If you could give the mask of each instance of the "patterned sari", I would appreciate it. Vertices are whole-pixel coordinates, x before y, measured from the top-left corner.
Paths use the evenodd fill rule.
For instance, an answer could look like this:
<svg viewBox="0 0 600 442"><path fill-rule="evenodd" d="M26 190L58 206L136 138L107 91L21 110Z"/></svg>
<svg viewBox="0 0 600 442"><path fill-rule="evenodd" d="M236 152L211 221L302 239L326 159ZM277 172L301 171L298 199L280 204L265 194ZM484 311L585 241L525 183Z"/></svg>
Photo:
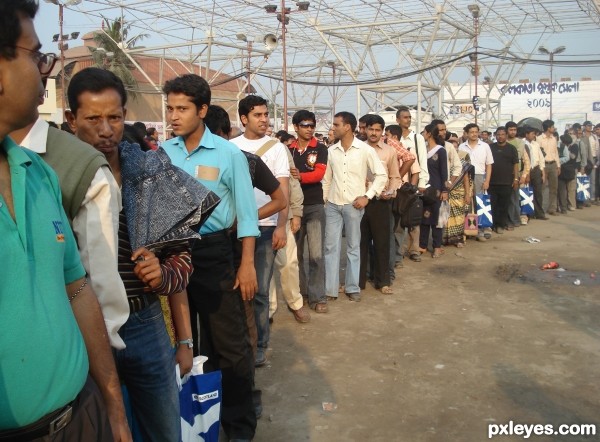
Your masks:
<svg viewBox="0 0 600 442"><path fill-rule="evenodd" d="M456 245L460 243L464 244L464 228L465 216L467 208L465 204L465 191L464 179L466 176L469 183L469 191L471 194L473 187L474 167L468 161L468 154L466 158L461 157L461 161L463 165L461 173L449 190L449 194L450 214L447 225L444 229L443 236L443 245Z"/></svg>

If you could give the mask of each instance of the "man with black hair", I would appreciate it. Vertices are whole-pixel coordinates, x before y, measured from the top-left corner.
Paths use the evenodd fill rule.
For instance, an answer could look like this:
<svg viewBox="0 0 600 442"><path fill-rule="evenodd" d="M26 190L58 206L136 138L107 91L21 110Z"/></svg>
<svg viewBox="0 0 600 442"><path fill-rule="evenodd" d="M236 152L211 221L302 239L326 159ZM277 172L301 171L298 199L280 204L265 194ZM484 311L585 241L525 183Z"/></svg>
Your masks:
<svg viewBox="0 0 600 442"><path fill-rule="evenodd" d="M489 144L494 141L491 138L491 132L484 130L485 131L481 131L480 137L482 141L488 144L489 146Z"/></svg>
<svg viewBox="0 0 600 442"><path fill-rule="evenodd" d="M193 356L191 348L192 340L186 289L192 271L191 258L188 244L177 247L166 247L156 254L144 247L132 249L133 238L129 236L129 226L138 220L131 219L126 206L127 200L122 200L124 208L117 214L118 238L118 271L126 292L130 312L127 320L118 331L127 348L114 351L119 377L128 390L134 415L144 440L151 441L175 440L180 432L179 403L177 385L173 383L172 374L178 360L182 373L191 370ZM127 96L123 83L113 72L98 68L85 68L71 78L67 92L70 110L66 112L67 119L75 135L81 140L91 145L105 156L118 184L125 187L123 195L130 189L121 176L127 166L121 154L122 150L140 148L123 140L125 123ZM180 344L175 355L164 322L159 296L169 296L170 305L178 307L172 309L174 326Z"/></svg>
<svg viewBox="0 0 600 442"><path fill-rule="evenodd" d="M510 121L505 124L507 140L506 141L514 146L517 151L519 159L519 187L524 186L530 181L529 174L531 169L529 152L527 152L525 144L522 138L518 137L518 126L514 121ZM522 219L521 215L520 196L519 188L512 193L508 211L508 224L510 229L527 224L527 218Z"/></svg>
<svg viewBox="0 0 600 442"><path fill-rule="evenodd" d="M396 196L396 191L400 186L401 180L396 151L382 141L385 126L385 122L381 116L372 113L366 118L367 143L376 153L387 174L388 179L384 188L377 197L373 198L365 208L365 213L361 220L360 265L359 288L365 289L367 276L367 268L370 260L370 275L375 288L385 294L393 294L389 269L390 247L390 226L392 219L391 202ZM372 181L372 175L368 174L367 185ZM371 251L374 256L370 259Z"/></svg>
<svg viewBox="0 0 600 442"><path fill-rule="evenodd" d="M507 131L505 127L498 127L495 133L497 141L490 146L494 161L492 165L492 170L489 188L492 216L495 232L501 235L508 225L508 213L511 195L514 190L519 188L519 162L517 150L513 145L507 142Z"/></svg>
<svg viewBox="0 0 600 442"><path fill-rule="evenodd" d="M545 175L545 161L539 145L536 140L537 130L529 126L525 126L523 129L525 137L524 141L526 150L530 155L530 182L533 192L533 197L534 211L533 218L541 220L548 220L548 219L543 208L543 186L546 182Z"/></svg>
<svg viewBox="0 0 600 442"><path fill-rule="evenodd" d="M0 393L0 439L9 441L32 440L94 441L131 440L126 421L119 382L99 304L87 280L68 219L61 205L61 192L56 174L36 155L16 145L7 134L35 122L40 96L43 92L42 77L52 70L56 56L40 52L41 46L32 23L39 5L33 0L0 1L0 234L2 238L0 277L0 318L3 328L0 338L0 368L4 381Z"/></svg>
<svg viewBox="0 0 600 442"><path fill-rule="evenodd" d="M555 130L554 121L545 119L542 123L543 133L537 137L537 141L541 149L544 156L545 166L545 173L549 189L549 203L547 211L548 215L556 215L559 213L557 205L558 191L558 177L560 173L560 159L558 153L558 149L557 140L554 134Z"/></svg>
<svg viewBox="0 0 600 442"><path fill-rule="evenodd" d="M418 176L417 186L420 192L424 192L429 182L429 174L427 168L427 148L423 136L414 132L411 128L412 116L409 108L405 106L400 106L396 113L396 120L402 131L402 135L399 142L408 150L415 155L416 161L420 169ZM420 227L416 226L408 229L408 232L404 234L403 239L408 235L409 240L408 251L408 256L412 261L417 262L421 261L419 246Z"/></svg>
<svg viewBox="0 0 600 442"><path fill-rule="evenodd" d="M266 364L270 332L269 325L269 289L272 276L276 251L286 246L287 241L288 209L287 204L284 209L272 216L258 221L260 235L257 239L254 257L258 284L258 288L254 302L255 317L258 336L255 363L256 367ZM245 129L244 134L230 141L240 149L260 156L280 183L282 190L287 199L289 193L289 164L286 149L281 142L266 135L269 124L269 116L267 102L264 98L256 95L249 95L239 102L238 109L238 114ZM269 201L269 197L259 190L254 189L254 196L257 206L261 206Z"/></svg>
<svg viewBox="0 0 600 442"><path fill-rule="evenodd" d="M166 82L163 91L167 96L167 117L176 137L162 144L173 163L188 172L220 197L221 201L201 228L202 239L196 241L192 251L194 270L188 288L190 301L200 316L200 341L199 352L209 358L204 367L209 371L220 369L222 373L223 394L221 423L226 434L230 439L251 440L255 434L256 418L252 397L253 374L252 365L252 353L243 301L253 299L257 288L254 255L255 238L259 235L258 224L258 213L252 189L247 160L235 145L211 133L203 121L210 105L211 91L206 79L194 74L187 74ZM239 269L234 269L230 230L236 220L237 238L243 243Z"/></svg>
<svg viewBox="0 0 600 442"><path fill-rule="evenodd" d="M479 139L479 126L474 123L470 123L465 126L463 131L467 136L467 141L459 145L459 150L469 154L470 161L474 168L475 173L474 180L474 199L477 194L481 194L489 189L490 181L492 174L492 167L494 160L489 145ZM482 228L479 228L477 238L478 241L486 241L492 234Z"/></svg>
<svg viewBox="0 0 600 442"><path fill-rule="evenodd" d="M582 166L583 173L589 176L590 184L589 191L590 197L584 205L589 208L593 202L595 205L597 196L595 191L596 181L598 140L592 130L593 124L589 121L585 121L582 125L582 135L580 141L581 150L586 152L586 163Z"/></svg>
<svg viewBox="0 0 600 442"><path fill-rule="evenodd" d="M297 134L297 140L289 146L294 160L295 167L290 170L292 175L299 180L304 195L303 214L300 228L297 234L297 245L300 280L300 290L303 295L308 297L309 306L318 313L326 313L328 309L325 287L324 241L325 235L325 213L322 186L321 182L325 174L327 163L327 147L314 137L314 132L316 125L316 119L315 114L307 110L299 110L292 116L292 123ZM305 267L305 239L307 244L308 268Z"/></svg>
<svg viewBox="0 0 600 442"><path fill-rule="evenodd" d="M338 295L342 229L345 229L347 245L347 259L344 290L350 301L361 301L359 282L360 262L360 223L366 206L373 197L380 196L387 182L387 175L376 153L371 147L354 136L357 123L355 116L348 112L338 112L333 119L334 137L340 140L328 149L328 162L322 184L326 218L325 243L326 294L332 300L337 299ZM367 189L365 185L369 171L373 178Z"/></svg>
<svg viewBox="0 0 600 442"><path fill-rule="evenodd" d="M360 141L366 141L367 139L366 126L366 122L369 115L370 114L366 114L362 116L361 116L358 121L358 132L356 136Z"/></svg>

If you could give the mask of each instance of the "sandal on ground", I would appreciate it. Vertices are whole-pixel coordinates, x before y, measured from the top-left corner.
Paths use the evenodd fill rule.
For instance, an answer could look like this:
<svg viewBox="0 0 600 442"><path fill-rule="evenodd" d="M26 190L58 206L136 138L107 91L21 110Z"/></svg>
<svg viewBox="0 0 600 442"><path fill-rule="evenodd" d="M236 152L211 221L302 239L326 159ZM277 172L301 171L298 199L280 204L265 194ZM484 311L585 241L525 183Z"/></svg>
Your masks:
<svg viewBox="0 0 600 442"><path fill-rule="evenodd" d="M382 286L380 290L382 294L386 295L390 295L394 293L392 288L389 286Z"/></svg>
<svg viewBox="0 0 600 442"><path fill-rule="evenodd" d="M413 252L409 254L409 259L415 262L421 262L421 258L419 253L417 252Z"/></svg>
<svg viewBox="0 0 600 442"><path fill-rule="evenodd" d="M327 313L328 311L328 307L326 303L317 303L314 307L315 312L318 313Z"/></svg>
<svg viewBox="0 0 600 442"><path fill-rule="evenodd" d="M443 256L444 252L443 248L438 250L435 250L432 254L432 258L439 258Z"/></svg>

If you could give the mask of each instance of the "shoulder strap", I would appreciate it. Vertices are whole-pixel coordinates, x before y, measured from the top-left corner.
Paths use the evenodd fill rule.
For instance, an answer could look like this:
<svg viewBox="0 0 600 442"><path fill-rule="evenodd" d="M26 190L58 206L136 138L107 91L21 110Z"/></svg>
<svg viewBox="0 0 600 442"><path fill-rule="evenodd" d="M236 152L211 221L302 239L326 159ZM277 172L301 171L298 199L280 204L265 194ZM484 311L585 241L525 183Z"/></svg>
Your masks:
<svg viewBox="0 0 600 442"><path fill-rule="evenodd" d="M271 149L274 145L278 143L278 139L271 139L263 144L254 154L260 157L261 157Z"/></svg>
<svg viewBox="0 0 600 442"><path fill-rule="evenodd" d="M419 152L417 139L417 135L418 134L414 133L414 137L415 153L416 160L419 165L420 165L421 162L419 158Z"/></svg>

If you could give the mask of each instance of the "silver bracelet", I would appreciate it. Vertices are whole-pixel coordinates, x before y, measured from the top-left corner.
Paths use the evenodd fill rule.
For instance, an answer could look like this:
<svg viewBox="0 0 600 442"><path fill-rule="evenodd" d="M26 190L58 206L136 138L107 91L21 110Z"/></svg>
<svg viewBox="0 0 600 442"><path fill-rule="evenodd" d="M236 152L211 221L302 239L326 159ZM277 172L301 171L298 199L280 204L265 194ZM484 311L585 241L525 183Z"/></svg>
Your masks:
<svg viewBox="0 0 600 442"><path fill-rule="evenodd" d="M69 296L69 302L72 302L73 299L78 296L87 284L88 283L87 276L86 278L85 276L84 281L81 286L77 289L73 295Z"/></svg>

